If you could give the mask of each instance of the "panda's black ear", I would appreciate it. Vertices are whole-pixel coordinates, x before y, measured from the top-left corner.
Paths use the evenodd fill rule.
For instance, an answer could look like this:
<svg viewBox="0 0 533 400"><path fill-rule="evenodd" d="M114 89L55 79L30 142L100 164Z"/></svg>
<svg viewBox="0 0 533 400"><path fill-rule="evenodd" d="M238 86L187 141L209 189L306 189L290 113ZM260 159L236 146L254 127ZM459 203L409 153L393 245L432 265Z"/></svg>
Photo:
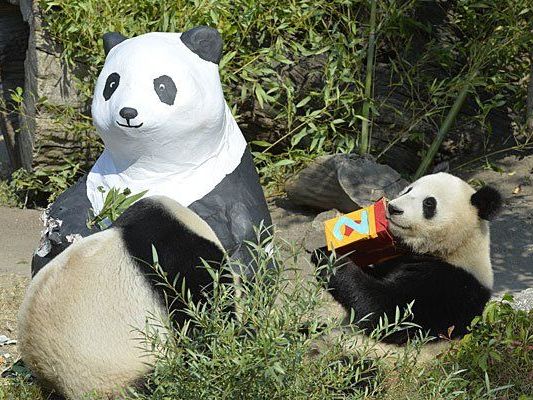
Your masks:
<svg viewBox="0 0 533 400"><path fill-rule="evenodd" d="M110 50L117 45L122 42L126 40L128 38L117 32L108 32L103 35L103 40L105 55L107 56Z"/></svg>
<svg viewBox="0 0 533 400"><path fill-rule="evenodd" d="M498 214L502 207L503 200L501 195L499 191L489 186L484 186L476 192L471 196L471 203L477 208L479 217L485 220L492 220Z"/></svg>
<svg viewBox="0 0 533 400"><path fill-rule="evenodd" d="M182 33L181 38L182 41L187 47L201 58L208 61L218 64L222 56L222 50L223 44L222 39L218 31L213 28L205 26L199 26Z"/></svg>

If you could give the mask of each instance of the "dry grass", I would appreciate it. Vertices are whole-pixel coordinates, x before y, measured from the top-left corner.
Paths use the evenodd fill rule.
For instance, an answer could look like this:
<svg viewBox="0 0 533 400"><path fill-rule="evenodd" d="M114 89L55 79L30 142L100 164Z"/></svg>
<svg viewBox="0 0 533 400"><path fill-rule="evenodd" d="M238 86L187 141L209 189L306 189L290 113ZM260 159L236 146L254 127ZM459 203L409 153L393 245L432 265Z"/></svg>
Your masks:
<svg viewBox="0 0 533 400"><path fill-rule="evenodd" d="M17 336L17 315L19 307L21 303L30 278L14 274L4 274L0 276L0 335L4 335L15 340ZM16 345L7 345L0 348L0 372L18 357L18 353Z"/></svg>

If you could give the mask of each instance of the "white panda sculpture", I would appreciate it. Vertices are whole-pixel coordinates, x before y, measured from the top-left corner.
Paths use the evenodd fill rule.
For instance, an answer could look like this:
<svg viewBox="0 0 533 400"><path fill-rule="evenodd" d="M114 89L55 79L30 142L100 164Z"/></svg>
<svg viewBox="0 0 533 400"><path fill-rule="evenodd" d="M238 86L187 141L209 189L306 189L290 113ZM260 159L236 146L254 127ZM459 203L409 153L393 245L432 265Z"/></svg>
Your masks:
<svg viewBox="0 0 533 400"><path fill-rule="evenodd" d="M321 269L321 276L334 299L349 312L353 309L357 320L369 316L356 324L368 333L378 326L380 316L387 315L389 321L394 321L396 308L402 309L414 299L412 322L420 326L422 331L436 338L443 336L459 337L465 334L468 326L474 317L481 314L485 305L490 298L493 285L493 273L490 257L490 240L488 220L492 219L501 208L502 200L499 192L488 186L476 191L461 179L446 173L437 173L420 178L402 191L398 197L388 203L387 217L391 234L409 250L406 254L379 264L363 268L344 258L337 261L340 265L331 275L327 268ZM420 330L416 328L409 328L382 338L385 343L404 344ZM317 266L324 266L326 249L322 249L315 253L313 259Z"/></svg>
<svg viewBox="0 0 533 400"><path fill-rule="evenodd" d="M209 261L213 268L219 268L225 253L220 242L208 224L187 208L168 198L161 196L142 199L125 211L109 229L77 241L45 266L31 282L19 312L19 347L21 358L42 383L70 399L81 399L87 393L93 391L101 395L114 395L124 386L135 384L151 369L150 365L154 360L149 351L150 344L143 342L143 333L149 320L168 317L164 296L165 288L161 285L153 268L152 244L157 252L159 262L169 282L177 282L177 288L181 287L183 278L194 302L201 300L212 283L212 278L208 270L202 266L202 260ZM171 306L173 321L180 325L184 322L183 303L176 301ZM154 325L149 328L163 338L166 329ZM227 282L229 278L225 275L220 281Z"/></svg>
<svg viewBox="0 0 533 400"><path fill-rule="evenodd" d="M105 149L89 173L57 198L45 213L45 231L32 262L33 276L48 262L70 245L74 238L87 236L95 232L98 228L89 229L86 225L90 208L97 214L102 210L104 196L111 188L122 189L129 188L133 194L148 190L146 196L164 195L191 209L209 224L231 257L248 264L252 261L244 242L256 240L255 226L271 226L271 219L250 151L242 134L225 100L220 80L218 64L222 56L222 38L215 28L200 26L182 33L152 32L128 39L119 33L106 33L103 39L106 56L105 63L96 83L91 110L94 124L105 145Z"/></svg>

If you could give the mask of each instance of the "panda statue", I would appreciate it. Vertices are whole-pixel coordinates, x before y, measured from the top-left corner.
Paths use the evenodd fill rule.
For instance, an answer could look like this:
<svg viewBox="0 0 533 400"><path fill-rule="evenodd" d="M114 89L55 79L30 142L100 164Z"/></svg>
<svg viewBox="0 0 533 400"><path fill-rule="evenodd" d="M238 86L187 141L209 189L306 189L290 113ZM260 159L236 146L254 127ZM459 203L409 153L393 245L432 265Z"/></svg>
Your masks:
<svg viewBox="0 0 533 400"><path fill-rule="evenodd" d="M398 197L388 203L387 216L390 232L400 244L408 250L405 254L381 263L363 268L356 265L346 257L337 259L335 268L331 272L330 254L323 248L315 252L313 259L316 266L320 266L319 277L325 284L334 299L349 312L354 311L358 326L367 334L373 331L379 324L380 318L385 314L389 321L394 321L397 306L400 310L413 301L411 322L419 326L422 332L434 337L459 337L465 334L470 323L474 317L481 314L490 297L493 284L493 273L490 257L489 221L498 213L503 202L498 191L487 186L476 191L461 179L446 173L437 173L420 178L402 191ZM394 332L380 339L384 343L403 344L420 332L418 328L410 328Z"/></svg>
<svg viewBox="0 0 533 400"><path fill-rule="evenodd" d="M200 26L183 33L149 33L129 39L118 33L106 33L103 39L106 56L105 63L96 83L92 106L93 122L106 147L88 174L59 196L43 215L45 228L32 262L33 275L75 240L97 232L98 228L87 228L87 222L90 209L96 215L102 210L104 198L110 189L128 189L134 194L148 190L145 196L164 195L193 210L214 230L224 247L232 257L249 265L250 257L243 242L256 240L255 226L271 226L271 219L247 143L225 101L219 77L218 64L222 55L222 38L214 28Z"/></svg>
<svg viewBox="0 0 533 400"><path fill-rule="evenodd" d="M156 250L159 264L169 282L176 282L176 288L181 288L184 281L193 302L201 301L208 292L214 280L202 261L209 262L212 268L220 271L220 283L231 282L232 277L221 268L225 253L221 243L209 225L189 209L164 196L155 196L140 200L125 211L110 228L77 241L47 264L31 281L19 312L19 348L22 359L43 385L70 399L80 399L90 391L108 397L118 394L123 387L137 384L150 371L154 356L144 335L148 331L164 340L169 325L160 322L168 320L167 289L153 267L153 246ZM174 301L170 307L173 322L181 326L185 320L182 301Z"/></svg>

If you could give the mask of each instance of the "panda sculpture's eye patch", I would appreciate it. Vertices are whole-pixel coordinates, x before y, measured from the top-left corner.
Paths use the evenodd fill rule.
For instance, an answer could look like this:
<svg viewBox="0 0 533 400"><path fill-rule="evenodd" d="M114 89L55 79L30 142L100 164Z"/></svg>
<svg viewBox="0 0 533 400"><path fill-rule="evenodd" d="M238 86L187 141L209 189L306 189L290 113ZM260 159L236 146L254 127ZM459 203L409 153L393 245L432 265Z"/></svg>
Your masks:
<svg viewBox="0 0 533 400"><path fill-rule="evenodd" d="M106 101L109 100L118 87L120 82L120 75L117 73L112 73L108 76L103 92L103 96Z"/></svg>
<svg viewBox="0 0 533 400"><path fill-rule="evenodd" d="M173 105L176 96L177 90L176 85L170 77L166 75L163 75L153 80L154 85L154 89L160 100L162 102L169 105Z"/></svg>
<svg viewBox="0 0 533 400"><path fill-rule="evenodd" d="M430 219L434 217L436 213L437 200L433 197L428 197L423 200L423 212L424 216L426 219Z"/></svg>

